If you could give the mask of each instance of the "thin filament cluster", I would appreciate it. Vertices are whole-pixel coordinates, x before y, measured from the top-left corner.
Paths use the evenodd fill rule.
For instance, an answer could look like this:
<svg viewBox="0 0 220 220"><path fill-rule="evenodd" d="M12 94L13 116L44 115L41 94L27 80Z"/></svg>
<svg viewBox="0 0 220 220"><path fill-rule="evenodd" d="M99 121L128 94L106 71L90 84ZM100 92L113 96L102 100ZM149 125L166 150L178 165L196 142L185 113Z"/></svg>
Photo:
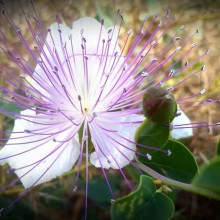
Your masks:
<svg viewBox="0 0 220 220"><path fill-rule="evenodd" d="M86 163L86 197L88 193L88 183L89 163L101 169L113 197L114 197L105 169L118 169L131 189L132 187L122 168L131 163L140 172L133 162L136 153L150 160L152 156L141 154L136 148L137 144L134 139L135 131L145 118L143 114L142 105L143 95L150 86L157 86L165 88L169 91L175 92L175 89L205 69L204 66L196 70L192 68L202 57L208 54L208 50L194 60L187 60L191 52L197 45L191 42L197 32L185 39L181 39L180 34L185 26L180 27L169 39L165 46L161 43L176 19L171 16L169 11L160 13L153 17L144 19L138 32L130 30L126 34L121 32L124 22L119 10L115 15L113 27L106 28L104 20L98 21L93 18L87 17L74 21L71 28L60 22L58 15L55 22L46 31L37 14L32 2L32 17L29 17L21 5L20 7L32 40L31 44L26 40L25 34L13 20L4 4L0 2L1 10L1 18L9 23L14 33L22 45L22 49L28 56L28 60L8 38L3 28L0 28L0 50L5 56L16 68L16 74L0 63L0 71L1 77L8 86L0 85L1 95L0 100L5 103L16 106L22 110L18 113L4 108L0 108L0 113L10 116L15 119L13 132L1 131L2 137L1 142L6 145L0 150L0 164L8 163L10 167L8 173L14 173L19 177L0 190L3 191L20 181L27 190L18 197L15 202L37 185L50 180L70 170L75 164L78 168L74 187L76 191L81 165ZM205 88L196 94L176 100L179 108L173 123L169 125L172 131L171 135L175 138L181 137L181 130L185 130L183 136L192 135L192 128L215 126L219 124L210 125L204 122L191 122L183 112L187 108L194 108L193 104L197 103L197 98L205 93ZM192 70L186 76L171 86L166 82L187 70ZM197 107L219 101L220 100L198 101ZM153 150L159 150L150 146L140 146ZM183 65L176 68L176 64L183 60ZM173 152L160 150L169 156ZM184 109L180 106L184 104L189 104ZM123 41L119 37L123 35Z"/></svg>

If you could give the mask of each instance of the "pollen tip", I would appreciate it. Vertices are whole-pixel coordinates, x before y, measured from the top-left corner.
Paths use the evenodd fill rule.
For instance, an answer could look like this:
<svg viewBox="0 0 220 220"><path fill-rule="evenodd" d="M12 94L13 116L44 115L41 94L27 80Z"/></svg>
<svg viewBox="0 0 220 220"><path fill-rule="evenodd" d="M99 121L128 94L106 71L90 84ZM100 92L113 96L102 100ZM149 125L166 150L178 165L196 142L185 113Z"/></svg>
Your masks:
<svg viewBox="0 0 220 220"><path fill-rule="evenodd" d="M168 148L167 152L167 156L171 156L172 153Z"/></svg>
<svg viewBox="0 0 220 220"><path fill-rule="evenodd" d="M208 49L205 53L205 55L208 55L210 51L210 49Z"/></svg>
<svg viewBox="0 0 220 220"><path fill-rule="evenodd" d="M175 115L175 117L179 117L182 113L181 112L177 112Z"/></svg>
<svg viewBox="0 0 220 220"><path fill-rule="evenodd" d="M20 74L19 76L20 78L25 79L25 75L24 74Z"/></svg>
<svg viewBox="0 0 220 220"><path fill-rule="evenodd" d="M197 44L196 43L192 43L191 47L193 48L197 46Z"/></svg>
<svg viewBox="0 0 220 220"><path fill-rule="evenodd" d="M150 159L151 161L152 157L151 155L147 153L146 156L149 161Z"/></svg>
<svg viewBox="0 0 220 220"><path fill-rule="evenodd" d="M170 131L172 131L174 126L175 125L171 124L168 126L170 127Z"/></svg>
<svg viewBox="0 0 220 220"><path fill-rule="evenodd" d="M26 129L23 131L26 133L31 133L31 131Z"/></svg>
<svg viewBox="0 0 220 220"><path fill-rule="evenodd" d="M116 200L112 199L110 200L111 204L115 202L115 201Z"/></svg>
<svg viewBox="0 0 220 220"><path fill-rule="evenodd" d="M0 211L0 215L1 217L4 210L4 208L1 208Z"/></svg>
<svg viewBox="0 0 220 220"><path fill-rule="evenodd" d="M181 25L179 29L182 30L183 30L185 26L183 25Z"/></svg>
<svg viewBox="0 0 220 220"><path fill-rule="evenodd" d="M76 192L77 188L78 188L77 185L74 185L73 188L73 192Z"/></svg>
<svg viewBox="0 0 220 220"><path fill-rule="evenodd" d="M6 171L8 172L6 173L11 174L15 172L15 169L11 168Z"/></svg>
<svg viewBox="0 0 220 220"><path fill-rule="evenodd" d="M200 92L201 96L202 95L206 92L206 89L202 89Z"/></svg>
<svg viewBox="0 0 220 220"><path fill-rule="evenodd" d="M205 70L205 66L206 65L202 66L201 71L204 71Z"/></svg>

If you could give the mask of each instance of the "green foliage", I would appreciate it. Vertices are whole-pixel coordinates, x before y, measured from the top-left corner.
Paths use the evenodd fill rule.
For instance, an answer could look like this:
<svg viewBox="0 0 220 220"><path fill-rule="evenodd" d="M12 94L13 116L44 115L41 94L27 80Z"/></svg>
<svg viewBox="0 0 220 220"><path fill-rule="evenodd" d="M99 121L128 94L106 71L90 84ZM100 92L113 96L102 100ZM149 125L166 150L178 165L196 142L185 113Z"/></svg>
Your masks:
<svg viewBox="0 0 220 220"><path fill-rule="evenodd" d="M4 103L0 102L0 109L15 113L19 113L21 111L25 109L22 108L17 106L10 103Z"/></svg>
<svg viewBox="0 0 220 220"><path fill-rule="evenodd" d="M136 142L142 145L153 147L161 148L167 143L170 133L170 127L163 124L153 122L147 119L145 119L141 125L139 127L136 132L135 139ZM144 154L150 152L149 150L144 148L140 146L137 146L137 149Z"/></svg>
<svg viewBox="0 0 220 220"><path fill-rule="evenodd" d="M162 193L156 191L155 185L150 177L146 176L141 176L138 189L137 190L122 198L117 199L112 205L111 210L111 215L113 220L130 219L143 220L141 219L162 220L166 220L171 219L174 213L174 206L171 199Z"/></svg>
<svg viewBox="0 0 220 220"><path fill-rule="evenodd" d="M181 143L177 141L171 140L169 140L163 148L163 150L170 150L171 154L169 156L165 153L158 151L151 154L152 158L151 160L146 159L148 158L141 157L140 156L139 161L161 174L167 177L171 178L175 180L181 181L189 184L195 175L198 169L195 159L189 150Z"/></svg>
<svg viewBox="0 0 220 220"><path fill-rule="evenodd" d="M1 220L19 220L34 219L34 214L35 214L32 206L30 203L24 200L20 202L15 204L15 205L10 208L6 209L4 213L0 217ZM11 202L11 198L8 198L4 196L0 196L0 204L1 208L3 207L7 207Z"/></svg>
<svg viewBox="0 0 220 220"><path fill-rule="evenodd" d="M216 151L216 153L219 157L220 155L220 137L219 140L217 144Z"/></svg>
<svg viewBox="0 0 220 220"><path fill-rule="evenodd" d="M206 189L211 191L218 195L220 201L220 157L218 157L213 160L207 165L203 166L200 173L199 172L192 183L198 187Z"/></svg>
<svg viewBox="0 0 220 220"><path fill-rule="evenodd" d="M108 186L105 179L103 177L99 176L97 176L90 180L88 184L89 189L88 196L91 200L97 203L108 204L110 204L110 200L111 196L110 191L108 188ZM111 178L109 178L109 182L114 193L115 191L116 193L118 186L118 176L111 176Z"/></svg>

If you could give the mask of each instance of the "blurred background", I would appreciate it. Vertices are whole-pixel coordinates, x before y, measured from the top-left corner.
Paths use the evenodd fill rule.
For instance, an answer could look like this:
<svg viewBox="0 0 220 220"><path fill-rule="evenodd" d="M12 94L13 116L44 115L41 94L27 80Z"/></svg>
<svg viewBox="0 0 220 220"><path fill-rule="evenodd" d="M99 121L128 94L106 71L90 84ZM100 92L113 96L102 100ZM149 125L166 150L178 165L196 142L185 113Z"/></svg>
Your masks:
<svg viewBox="0 0 220 220"><path fill-rule="evenodd" d="M177 0L156 1L144 0L108 0L104 1L98 0L94 1L66 0L59 1L55 0L34 1L35 7L42 24L46 28L55 22L56 14L58 14L62 22L71 27L73 21L81 17L90 16L97 18L99 20L103 18L107 26L112 26L116 12L119 8L124 19L122 30L122 35L132 28L137 34L145 16L152 16L156 13L168 8L170 9L172 14L176 16L176 22L169 28L168 37L181 25L185 25L185 30L183 37L191 36L198 28L199 32L194 39L197 44L197 48L189 55L193 60L210 48L210 53L197 63L197 67L206 64L206 70L202 72L196 77L191 78L187 83L177 89L175 97L183 97L194 94L195 92L204 88L207 90L205 98L214 99L220 99L220 2L217 0L192 1L188 0L179 1ZM76 192L73 192L73 185L76 172L75 168L61 177L36 187L12 208L8 210L8 214L1 219L43 219L54 220L68 219L73 220L84 219L85 203L85 177L84 166L81 167L80 183ZM181 191L175 191L170 195L175 202L176 212L173 219L179 220L194 219L198 220L215 219L220 219L219 209L220 202ZM90 166L89 176L88 215L88 219L110 219L110 215L111 197L106 183L100 170ZM194 154L200 166L208 162L215 154L215 147L218 141L219 135L219 129L212 127L208 133L206 128L194 129L195 136L191 139L187 141L187 145ZM210 124L220 122L220 103L218 102L198 108L187 109L186 112L192 121L205 121ZM33 45L33 39L27 29L23 15L16 1L5 1L11 18L15 21L25 35L30 45ZM119 172L110 170L108 174L112 188L117 198L118 197L128 194L129 190ZM3 192L0 197L0 208L6 205L24 191L23 186L19 183ZM0 18L0 28L7 36L10 41L19 49L21 45L20 41L16 38L9 24ZM0 187L7 185L15 177L11 174L7 174L8 166L0 167ZM0 129L10 131L13 127L13 119L0 114ZM19 74L15 66L7 60L4 54L0 52L0 65L10 69L13 74ZM138 182L138 177L132 167L128 167L124 170L135 187ZM24 8L28 13L30 8L29 1L21 1ZM0 86L10 86L2 79L0 79ZM29 59L28 55L25 51L21 51L24 57ZM164 38L162 44L166 44L168 39ZM123 35L120 42L122 45L123 39Z"/></svg>

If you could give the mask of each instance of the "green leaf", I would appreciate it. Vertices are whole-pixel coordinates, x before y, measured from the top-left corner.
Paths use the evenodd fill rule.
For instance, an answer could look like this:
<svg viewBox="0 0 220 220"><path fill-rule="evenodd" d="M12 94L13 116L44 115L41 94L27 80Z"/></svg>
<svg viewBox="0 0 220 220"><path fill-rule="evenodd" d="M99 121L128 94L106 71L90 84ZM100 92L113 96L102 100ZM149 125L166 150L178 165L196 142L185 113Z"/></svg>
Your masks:
<svg viewBox="0 0 220 220"><path fill-rule="evenodd" d="M219 139L216 150L216 153L219 157L220 155L220 137Z"/></svg>
<svg viewBox="0 0 220 220"><path fill-rule="evenodd" d="M220 157L215 158L217 159L212 160L209 164L202 167L201 172L197 175L193 181L193 184L200 187L216 192L219 196L220 199Z"/></svg>
<svg viewBox="0 0 220 220"><path fill-rule="evenodd" d="M156 191L156 188L151 178L147 176L141 176L139 186L137 190L122 198L117 199L112 205L111 210L111 216L113 220L119 220L123 219L124 220L131 219L140 220L144 219L157 220L166 220L171 219L174 213L174 206L172 200L162 193Z"/></svg>
<svg viewBox="0 0 220 220"><path fill-rule="evenodd" d="M89 188L88 197L93 201L99 203L110 204L110 198L111 194L105 179L104 178L100 176L96 176L89 181ZM119 183L119 179L118 176L109 176L108 179L110 184L113 191L114 192L116 192L118 188Z"/></svg>
<svg viewBox="0 0 220 220"><path fill-rule="evenodd" d="M176 180L187 183L190 183L194 177L198 169L195 159L191 152L181 143L177 141L171 140L169 140L165 146L162 149L167 151L170 150L171 154L169 156L165 153L159 151L152 153L151 154L152 158L150 160L144 157L139 157L139 161L162 175L170 178Z"/></svg>
<svg viewBox="0 0 220 220"><path fill-rule="evenodd" d="M170 133L170 129L169 126L162 124L153 122L147 119L146 118L138 128L135 135L135 141L140 144L146 146L154 147L158 148L162 148L167 142L169 138ZM137 148L141 153L145 154L150 152L149 149L139 146L137 146Z"/></svg>
<svg viewBox="0 0 220 220"><path fill-rule="evenodd" d="M94 4L96 9L97 15L97 19L99 20L104 19L104 25L106 28L113 27L114 25L114 19L111 18L114 18L114 14L112 12L112 8L110 7L105 8L105 11L104 8L100 6L101 5L97 3L99 2L94 1Z"/></svg>
<svg viewBox="0 0 220 220"><path fill-rule="evenodd" d="M18 113L23 110L25 109L22 108L17 106L10 103L0 103L0 109L1 109L11 112Z"/></svg>

